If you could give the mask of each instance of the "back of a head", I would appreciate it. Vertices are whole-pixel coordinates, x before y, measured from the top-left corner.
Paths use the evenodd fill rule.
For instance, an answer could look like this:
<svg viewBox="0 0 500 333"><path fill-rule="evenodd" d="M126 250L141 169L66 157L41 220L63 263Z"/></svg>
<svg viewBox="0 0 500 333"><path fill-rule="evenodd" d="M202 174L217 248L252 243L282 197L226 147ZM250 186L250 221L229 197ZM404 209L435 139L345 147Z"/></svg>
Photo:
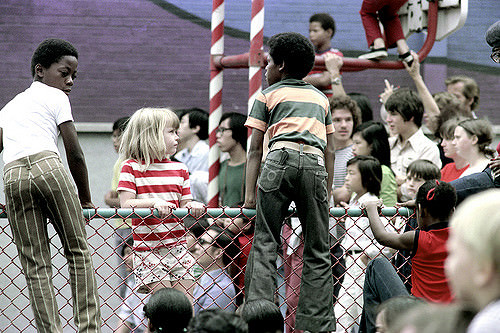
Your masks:
<svg viewBox="0 0 500 333"><path fill-rule="evenodd" d="M500 205L500 189L491 189L472 196L463 201L457 208L450 221L450 227L453 233L457 235L468 247L473 252L473 257L482 262L492 262L496 270L496 274L500 277L500 211L498 208Z"/></svg>
<svg viewBox="0 0 500 333"><path fill-rule="evenodd" d="M412 118L417 127L421 127L424 110L422 102L418 94L415 92L407 88L402 88L393 92L393 93L388 99L385 105L387 111L392 112L396 112L400 114L406 122Z"/></svg>
<svg viewBox="0 0 500 333"><path fill-rule="evenodd" d="M492 48L496 48L500 47L500 20L491 25L487 30L485 35L485 39L486 41Z"/></svg>
<svg viewBox="0 0 500 333"><path fill-rule="evenodd" d="M414 332L437 333L465 333L469 324L473 317L473 313L462 308L458 305L446 305L429 303L427 304L423 304L418 306L398 319L388 332L393 333Z"/></svg>
<svg viewBox="0 0 500 333"><path fill-rule="evenodd" d="M182 292L172 288L162 288L155 292L150 298L148 302L144 307L144 315L150 320L150 325L154 328L153 332L174 333L180 333L184 332L193 314L192 306L190 301Z"/></svg>
<svg viewBox="0 0 500 333"><path fill-rule="evenodd" d="M360 122L362 123L373 120L373 110L370 102L368 98L365 94L354 92L352 92L347 94L348 96L356 102L361 112L361 120Z"/></svg>
<svg viewBox="0 0 500 333"><path fill-rule="evenodd" d="M113 131L118 130L119 130L120 134L124 132L128 122L130 118L128 115L127 117L123 117L116 120L113 124L112 129Z"/></svg>
<svg viewBox="0 0 500 333"><path fill-rule="evenodd" d="M313 67L315 59L315 54L313 45L307 38L300 34L292 32L285 33L280 33L273 36L268 40L269 53L275 64L280 65L285 64L285 71L288 78L301 79L305 77L310 72Z"/></svg>
<svg viewBox="0 0 500 333"><path fill-rule="evenodd" d="M361 137L370 145L371 151L371 155L375 157L379 160L381 164L386 166L390 168L391 164L390 157L390 147L388 139L388 134L386 129L384 125L379 122L369 121L361 123L355 130L354 133L360 133Z"/></svg>
<svg viewBox="0 0 500 333"><path fill-rule="evenodd" d="M403 316L410 310L426 302L423 299L408 295L405 296L399 296L393 297L385 301L379 305L377 311L379 314L383 311L383 315L384 321L385 326L390 329L394 322L397 321L399 317Z"/></svg>
<svg viewBox="0 0 500 333"><path fill-rule="evenodd" d="M65 40L61 39L54 38L50 38L41 42L36 49L33 54L31 61L31 74L33 78L35 75L35 66L38 64L42 65L44 68L48 68L54 63L58 62L62 57L67 56L73 56L78 60L78 53L76 49L72 44Z"/></svg>
<svg viewBox="0 0 500 333"><path fill-rule="evenodd" d="M426 181L431 180L441 180L441 172L439 168L431 161L422 159L418 159L410 163L407 169L407 174L411 176L416 178L420 178Z"/></svg>
<svg viewBox="0 0 500 333"><path fill-rule="evenodd" d="M331 29L332 33L331 38L335 35L336 29L335 21L331 15L327 13L316 13L311 16L309 20L309 23L315 22L319 22L320 23L322 28L325 30Z"/></svg>
<svg viewBox="0 0 500 333"><path fill-rule="evenodd" d="M456 205L457 199L455 188L448 183L436 180L428 180L419 187L416 197L416 204L421 206L422 210L424 207L432 217L440 221L448 221L448 220Z"/></svg>
<svg viewBox="0 0 500 333"><path fill-rule="evenodd" d="M248 333L248 326L242 318L234 313L226 312L220 309L207 309L199 312L189 323L187 330L188 333Z"/></svg>
<svg viewBox="0 0 500 333"><path fill-rule="evenodd" d="M244 303L241 313L242 318L248 323L248 333L278 333L283 331L284 324L284 320L279 308L276 304L268 300L260 299Z"/></svg>

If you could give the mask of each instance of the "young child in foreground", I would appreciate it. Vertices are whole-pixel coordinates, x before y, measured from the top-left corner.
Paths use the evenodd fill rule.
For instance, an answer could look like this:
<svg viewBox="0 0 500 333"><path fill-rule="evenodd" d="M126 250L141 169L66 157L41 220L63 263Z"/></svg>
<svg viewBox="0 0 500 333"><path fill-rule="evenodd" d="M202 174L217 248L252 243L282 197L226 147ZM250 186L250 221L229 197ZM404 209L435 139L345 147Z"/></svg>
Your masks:
<svg viewBox="0 0 500 333"><path fill-rule="evenodd" d="M345 262L346 270L335 308L338 324L337 332L343 331L348 332L356 322L362 310L362 287L364 279L364 269L369 260L376 257L382 253L389 254L383 247L378 244L369 229L369 222L366 217L352 218L348 217L345 222L345 228L346 232L342 244L345 255ZM369 201L379 201L382 173L380 162L373 156L358 155L347 162L347 174L345 184L348 190L353 193L348 205L349 208L357 208Z"/></svg>
<svg viewBox="0 0 500 333"><path fill-rule="evenodd" d="M444 270L444 265L447 255L446 244L449 232L448 221L456 203L456 192L450 184L433 180L428 180L418 190L416 200L416 212L419 229L405 232L402 234L387 232L379 216L380 201L374 201L366 202L363 206L370 222L370 228L375 238L381 245L400 250L412 250L412 268L411 273L412 285L411 294L431 302L448 303L452 301L452 297ZM390 262L384 258L376 258L369 263L367 267L363 293L364 305L360 332L373 332L376 306L386 300L395 296L408 295L407 290Z"/></svg>
<svg viewBox="0 0 500 333"><path fill-rule="evenodd" d="M315 58L313 45L302 35L295 33L280 33L269 39L269 53L266 78L270 86L258 95L245 125L253 130L247 163L246 178L245 208L257 208L254 240L248 261L245 277L246 301L261 299L273 301L276 288L276 263L278 248L281 243L281 231L290 203L294 200L304 234L304 248L302 281L296 319L296 329L314 332L331 331L335 329L335 320L333 312L333 287L329 246L329 195L327 189L332 188L333 172L333 129L328 100L325 95L302 79L312 69ZM263 137L269 131L269 152L264 163L257 186L263 149Z"/></svg>
<svg viewBox="0 0 500 333"><path fill-rule="evenodd" d="M144 108L135 112L131 118L123 135L120 153L123 161L118 189L122 208L157 208L161 218L132 219L134 246L134 266L139 293L149 293L165 287L172 287L185 293L192 301L192 291L194 279L193 268L195 261L186 248L186 231L182 221L177 218L169 216L173 210L180 207L189 209L192 215L199 217L205 209L203 204L192 201L189 183L189 174L186 166L182 163L170 161L170 157L176 152L178 136L176 132L179 125L179 119L171 110L158 108Z"/></svg>

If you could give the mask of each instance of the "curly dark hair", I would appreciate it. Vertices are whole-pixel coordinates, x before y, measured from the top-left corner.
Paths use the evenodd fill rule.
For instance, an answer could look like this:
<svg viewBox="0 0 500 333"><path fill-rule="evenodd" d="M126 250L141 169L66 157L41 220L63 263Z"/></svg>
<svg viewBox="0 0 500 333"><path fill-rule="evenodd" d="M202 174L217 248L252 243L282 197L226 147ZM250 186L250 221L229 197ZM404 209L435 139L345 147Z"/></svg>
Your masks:
<svg viewBox="0 0 500 333"><path fill-rule="evenodd" d="M441 221L447 221L457 203L457 197L455 189L453 186L446 182L435 180L429 180L422 184L417 193L416 200L416 204L423 208L425 208L431 216Z"/></svg>
<svg viewBox="0 0 500 333"><path fill-rule="evenodd" d="M346 95L337 97L330 99L330 109L333 115L333 111L339 109L344 109L350 111L352 115L353 121L353 132L356 127L359 126L361 119L361 111L356 101L350 97Z"/></svg>
<svg viewBox="0 0 500 333"><path fill-rule="evenodd" d="M35 77L35 67L38 63L45 68L49 68L52 64L58 62L62 57L67 56L73 56L78 60L78 53L76 49L72 44L67 41L62 39L51 38L45 40L40 43L34 52L31 61L31 73L32 77Z"/></svg>
<svg viewBox="0 0 500 333"><path fill-rule="evenodd" d="M313 45L307 38L300 34L292 32L285 33L280 33L272 36L268 42L269 49L269 53L276 65L282 65L284 62L286 75L290 78L302 79L310 72L313 67L315 59L315 53Z"/></svg>

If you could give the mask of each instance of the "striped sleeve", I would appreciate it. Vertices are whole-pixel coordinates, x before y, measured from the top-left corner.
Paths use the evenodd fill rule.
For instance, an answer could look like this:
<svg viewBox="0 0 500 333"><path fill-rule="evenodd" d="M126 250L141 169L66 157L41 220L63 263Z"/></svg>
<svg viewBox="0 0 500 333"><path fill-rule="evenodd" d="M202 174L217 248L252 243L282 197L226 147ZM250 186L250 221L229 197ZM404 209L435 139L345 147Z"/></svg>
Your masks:
<svg viewBox="0 0 500 333"><path fill-rule="evenodd" d="M256 98L246 122L245 121L245 126L249 128L253 128L263 131L261 132L266 132L268 125L268 112L266 102L266 97L261 91Z"/></svg>
<svg viewBox="0 0 500 333"><path fill-rule="evenodd" d="M120 174L119 179L117 191L124 191L131 192L135 194L137 194L137 188L136 181L134 173L134 171L131 165L130 160L128 160L123 163Z"/></svg>

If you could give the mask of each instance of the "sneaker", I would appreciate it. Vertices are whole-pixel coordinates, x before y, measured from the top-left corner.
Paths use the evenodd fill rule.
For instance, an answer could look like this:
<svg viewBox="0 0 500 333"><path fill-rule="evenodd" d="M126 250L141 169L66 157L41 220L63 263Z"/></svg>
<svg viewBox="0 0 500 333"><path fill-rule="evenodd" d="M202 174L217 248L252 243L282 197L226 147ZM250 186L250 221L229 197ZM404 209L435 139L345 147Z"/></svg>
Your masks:
<svg viewBox="0 0 500 333"><path fill-rule="evenodd" d="M404 62L405 62L410 68L412 64L414 59L410 52L410 51L407 52L401 55L399 55L399 59Z"/></svg>
<svg viewBox="0 0 500 333"><path fill-rule="evenodd" d="M378 49L371 48L371 51L368 53L358 56L359 59L378 60L385 58L388 56L387 49L385 48L376 48Z"/></svg>

